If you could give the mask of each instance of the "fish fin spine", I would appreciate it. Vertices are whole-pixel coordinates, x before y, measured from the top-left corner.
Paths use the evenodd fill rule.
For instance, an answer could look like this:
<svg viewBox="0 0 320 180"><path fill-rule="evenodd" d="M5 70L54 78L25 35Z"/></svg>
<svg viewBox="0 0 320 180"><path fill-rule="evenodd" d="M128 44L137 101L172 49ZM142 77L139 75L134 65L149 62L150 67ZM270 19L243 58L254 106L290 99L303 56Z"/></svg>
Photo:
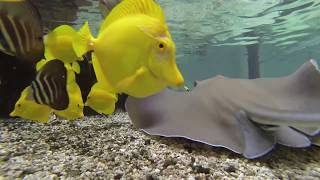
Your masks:
<svg viewBox="0 0 320 180"><path fill-rule="evenodd" d="M92 35L90 29L89 24L90 23L86 22L85 23L79 31L78 34L78 36L74 39L73 44L73 48L75 52L78 57L82 57L86 53L93 50L94 48L95 39Z"/></svg>

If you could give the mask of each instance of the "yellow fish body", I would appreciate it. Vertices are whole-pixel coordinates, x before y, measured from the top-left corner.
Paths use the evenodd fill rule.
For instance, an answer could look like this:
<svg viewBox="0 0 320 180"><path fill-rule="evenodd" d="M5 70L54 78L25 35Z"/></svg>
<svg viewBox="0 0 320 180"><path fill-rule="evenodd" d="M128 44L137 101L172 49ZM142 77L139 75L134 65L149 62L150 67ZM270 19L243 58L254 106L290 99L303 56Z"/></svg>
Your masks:
<svg viewBox="0 0 320 180"><path fill-rule="evenodd" d="M184 84L183 78L177 67L175 57L175 45L168 30L162 10L153 0L124 0L113 9L102 24L98 36L95 40L91 35L87 24L83 27L84 31L80 31L82 38L74 41L73 46L76 53L79 56L90 50L93 50L93 56L96 56L97 63L103 73L97 74L97 78L104 79L111 87L108 91L119 93L125 93L132 96L139 97L145 97L156 93L160 91L168 85L175 86L180 86Z"/></svg>

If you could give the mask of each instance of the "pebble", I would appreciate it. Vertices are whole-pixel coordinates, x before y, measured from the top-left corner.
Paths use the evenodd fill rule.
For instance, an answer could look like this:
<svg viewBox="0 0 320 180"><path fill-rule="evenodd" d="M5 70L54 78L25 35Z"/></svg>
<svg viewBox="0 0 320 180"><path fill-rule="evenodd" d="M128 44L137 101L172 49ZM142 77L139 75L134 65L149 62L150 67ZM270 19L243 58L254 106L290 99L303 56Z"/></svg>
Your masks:
<svg viewBox="0 0 320 180"><path fill-rule="evenodd" d="M278 147L266 157L256 160L248 160L223 148L215 148L179 138L167 138L152 136L146 134L133 127L126 113L119 113L108 117L101 116L87 117L82 121L74 122L58 119L46 124L32 123L21 120L1 120L0 124L3 134L0 144L0 158L1 162L0 169L0 179L22 179L26 180L37 179L106 179L145 179L149 180L166 179L188 179L192 180L207 179L320 179L320 149L315 147L307 151Z"/></svg>

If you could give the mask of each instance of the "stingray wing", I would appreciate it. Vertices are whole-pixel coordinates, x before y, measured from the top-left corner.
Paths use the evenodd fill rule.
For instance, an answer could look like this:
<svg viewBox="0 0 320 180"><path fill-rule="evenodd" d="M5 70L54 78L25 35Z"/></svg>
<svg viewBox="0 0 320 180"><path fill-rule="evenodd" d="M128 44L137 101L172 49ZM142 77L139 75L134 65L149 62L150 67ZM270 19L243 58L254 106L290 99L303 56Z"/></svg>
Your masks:
<svg viewBox="0 0 320 180"><path fill-rule="evenodd" d="M241 113L220 115L215 108L214 104L210 105L206 104L195 94L183 92L177 92L170 90L166 90L158 94L147 98L141 99L129 97L126 103L126 107L128 111L129 115L135 126L142 129L147 133L153 135L158 135L168 137L181 137L218 147L224 147L241 154L248 158L254 158L263 155L271 150L275 143L274 138L255 126L252 122L247 119L245 114Z"/></svg>

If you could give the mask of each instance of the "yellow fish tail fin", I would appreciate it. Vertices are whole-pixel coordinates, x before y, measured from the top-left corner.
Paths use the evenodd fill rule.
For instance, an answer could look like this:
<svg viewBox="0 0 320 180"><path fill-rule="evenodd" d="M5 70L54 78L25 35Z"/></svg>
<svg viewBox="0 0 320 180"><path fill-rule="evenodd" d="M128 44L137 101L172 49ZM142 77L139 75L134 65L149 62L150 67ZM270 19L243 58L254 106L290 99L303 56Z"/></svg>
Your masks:
<svg viewBox="0 0 320 180"><path fill-rule="evenodd" d="M120 2L117 6L115 6L103 22L100 28L100 33L103 30L115 21L124 17L134 15L145 15L158 19L162 22L164 23L165 21L165 17L163 12L160 6L153 0L125 0Z"/></svg>
<svg viewBox="0 0 320 180"><path fill-rule="evenodd" d="M73 48L75 52L78 57L81 57L86 53L92 50L93 48L94 37L92 35L90 29L89 24L90 23L86 22L85 23L81 29L79 30L77 38L74 39L73 44Z"/></svg>
<svg viewBox="0 0 320 180"><path fill-rule="evenodd" d="M52 31L46 35L44 39L45 49L45 59L50 60L55 59L59 59L63 61L72 61L73 59L77 59L73 51L72 43L73 39L76 39L78 35L79 36L76 30L72 27L68 25L62 25L57 27Z"/></svg>

